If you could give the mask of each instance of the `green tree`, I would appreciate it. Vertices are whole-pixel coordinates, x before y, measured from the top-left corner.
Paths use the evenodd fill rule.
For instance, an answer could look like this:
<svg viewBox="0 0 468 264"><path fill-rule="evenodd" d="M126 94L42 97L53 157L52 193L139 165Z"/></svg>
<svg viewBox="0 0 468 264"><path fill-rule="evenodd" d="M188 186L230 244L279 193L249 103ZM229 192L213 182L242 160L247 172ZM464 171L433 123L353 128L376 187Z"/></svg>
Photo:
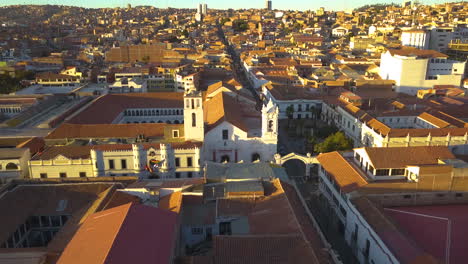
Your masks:
<svg viewBox="0 0 468 264"><path fill-rule="evenodd" d="M293 105L289 105L286 109L286 114L288 118L288 128L289 126L290 121L293 117L294 111L294 109Z"/></svg>
<svg viewBox="0 0 468 264"><path fill-rule="evenodd" d="M318 138L322 138L322 139L327 137L337 132L338 132L338 128L336 126L332 125L328 125L326 126L318 128L315 132L314 130L314 135L318 137Z"/></svg>
<svg viewBox="0 0 468 264"><path fill-rule="evenodd" d="M230 20L230 19L226 17L222 17L224 18L220 19L220 24L223 25L227 22L231 21Z"/></svg>
<svg viewBox="0 0 468 264"><path fill-rule="evenodd" d="M364 24L369 25L371 25L373 22L372 16L371 18L370 16L366 18L365 17Z"/></svg>
<svg viewBox="0 0 468 264"><path fill-rule="evenodd" d="M182 35L186 38L190 37L189 36L189 33L187 29L184 29L182 33Z"/></svg>
<svg viewBox="0 0 468 264"><path fill-rule="evenodd" d="M343 132L337 132L329 136L322 142L314 146L314 151L318 153L322 153L336 151L349 150L353 148L353 142L351 139L347 138Z"/></svg>
<svg viewBox="0 0 468 264"><path fill-rule="evenodd" d="M246 21L239 19L233 21L233 26L232 26L234 30L238 32L242 32L248 29L248 25Z"/></svg>

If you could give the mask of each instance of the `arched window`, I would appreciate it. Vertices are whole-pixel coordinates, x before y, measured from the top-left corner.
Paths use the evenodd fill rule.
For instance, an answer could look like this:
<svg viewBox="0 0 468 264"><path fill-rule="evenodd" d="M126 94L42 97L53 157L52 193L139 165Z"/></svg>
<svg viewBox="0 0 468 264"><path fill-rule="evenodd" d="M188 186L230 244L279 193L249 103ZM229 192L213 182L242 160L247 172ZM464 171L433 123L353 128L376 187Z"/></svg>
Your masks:
<svg viewBox="0 0 468 264"><path fill-rule="evenodd" d="M147 110L144 110L143 113L144 116L147 116L148 115Z"/></svg>
<svg viewBox="0 0 468 264"><path fill-rule="evenodd" d="M269 120L268 123L268 132L273 132L273 128L274 122L273 120Z"/></svg>
<svg viewBox="0 0 468 264"><path fill-rule="evenodd" d="M256 153L253 153L252 156L251 160L252 162L259 161L260 161L260 154Z"/></svg>
<svg viewBox="0 0 468 264"><path fill-rule="evenodd" d="M177 119L176 121L175 119L174 124L179 124L180 123Z"/></svg>
<svg viewBox="0 0 468 264"><path fill-rule="evenodd" d="M221 158L220 162L222 163L227 162L231 161L230 160L230 159L229 155L223 155Z"/></svg>
<svg viewBox="0 0 468 264"><path fill-rule="evenodd" d="M158 122L159 123L163 123L160 119Z"/></svg>
<svg viewBox="0 0 468 264"><path fill-rule="evenodd" d="M194 113L192 113L192 127L196 127L196 114Z"/></svg>
<svg viewBox="0 0 468 264"><path fill-rule="evenodd" d="M165 122L168 124L172 124L173 123L169 120Z"/></svg>
<svg viewBox="0 0 468 264"><path fill-rule="evenodd" d="M156 109L156 115L159 115L160 114L158 109L157 111Z"/></svg>
<svg viewBox="0 0 468 264"><path fill-rule="evenodd" d="M7 170L18 170L18 166L16 164L12 163L8 163L5 168Z"/></svg>

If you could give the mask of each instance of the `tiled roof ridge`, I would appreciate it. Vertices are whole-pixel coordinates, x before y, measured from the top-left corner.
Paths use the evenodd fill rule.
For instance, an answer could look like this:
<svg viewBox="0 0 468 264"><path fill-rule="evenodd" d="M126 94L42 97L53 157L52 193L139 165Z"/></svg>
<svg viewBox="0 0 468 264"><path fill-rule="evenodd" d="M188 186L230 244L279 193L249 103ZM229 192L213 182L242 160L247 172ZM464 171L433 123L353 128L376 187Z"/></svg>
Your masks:
<svg viewBox="0 0 468 264"><path fill-rule="evenodd" d="M303 239L306 243L310 250L316 262L316 263L320 263L315 251L314 250L311 243L308 239L304 231L302 226L299 221L293 208L292 204L289 199L289 198L284 189L282 183L279 179L274 179L280 183L278 184L289 206L289 208L291 212L298 227L299 227L300 233ZM296 189L293 190L296 191Z"/></svg>
<svg viewBox="0 0 468 264"><path fill-rule="evenodd" d="M358 170L357 171L355 167L351 165L347 159L341 155L342 154L337 151L335 151L341 159L345 162L348 167L352 168L352 170L367 182L367 180L361 176L360 172Z"/></svg>
<svg viewBox="0 0 468 264"><path fill-rule="evenodd" d="M112 242L107 252L103 261L103 263L107 263L107 260L114 247L117 240L117 238L121 230L128 218L127 217L127 216L132 208L134 211L134 202L133 202L119 206L120 207L125 208L126 211L124 216L123 217L123 221L120 223L118 228L113 237ZM108 209L111 210L113 209Z"/></svg>

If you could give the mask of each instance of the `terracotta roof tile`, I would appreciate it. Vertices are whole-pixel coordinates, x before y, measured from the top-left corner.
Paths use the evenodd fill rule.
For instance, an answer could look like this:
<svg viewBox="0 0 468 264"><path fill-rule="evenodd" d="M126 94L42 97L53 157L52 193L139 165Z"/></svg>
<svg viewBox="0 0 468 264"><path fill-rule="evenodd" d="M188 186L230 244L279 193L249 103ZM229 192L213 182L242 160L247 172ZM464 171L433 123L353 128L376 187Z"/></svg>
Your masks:
<svg viewBox="0 0 468 264"><path fill-rule="evenodd" d="M368 184L367 182L359 173L340 153L336 152L332 152L328 153L320 154L317 158L320 163L320 165L324 168L328 175L330 175L340 188L342 192L347 193L359 189L359 188Z"/></svg>
<svg viewBox="0 0 468 264"><path fill-rule="evenodd" d="M404 46L400 49L388 49L391 55L408 56L415 56L421 58L447 58L448 56L444 54L434 50L427 50L419 49L411 47Z"/></svg>
<svg viewBox="0 0 468 264"><path fill-rule="evenodd" d="M364 149L369 157L370 161L376 169L399 168L403 168L409 165L421 165L438 164L438 159L454 159L455 157L446 146L419 146L417 147L402 147L380 148L364 148Z"/></svg>
<svg viewBox="0 0 468 264"><path fill-rule="evenodd" d="M109 94L102 96L95 100L92 104L77 115L68 121L69 123L82 124L110 124L122 112L126 109L131 108L183 108L183 93L173 92L160 92L156 93L138 93L116 94Z"/></svg>
<svg viewBox="0 0 468 264"><path fill-rule="evenodd" d="M216 126L224 121L228 122L242 130L246 132L249 130L243 119L242 114L242 110L238 108L240 107L240 102L236 102L234 98L228 95L223 92L218 94L209 100L204 103L205 109L204 113L205 117L205 121L208 126L208 130Z"/></svg>
<svg viewBox="0 0 468 264"><path fill-rule="evenodd" d="M214 263L224 264L245 263L271 264L290 263L319 263L314 256L312 252L301 236L293 235L285 235L281 236L275 235L265 235L263 236L215 236L213 242L214 258Z"/></svg>
<svg viewBox="0 0 468 264"><path fill-rule="evenodd" d="M177 222L177 214L149 206L130 203L93 214L87 218L65 249L60 258L57 264L86 263L172 263L176 236Z"/></svg>
<svg viewBox="0 0 468 264"><path fill-rule="evenodd" d="M61 139L84 138L134 138L139 135L143 135L147 138L160 138L164 137L164 129L167 124L161 123L131 124L73 124L65 123L60 126L47 135L44 139Z"/></svg>
<svg viewBox="0 0 468 264"><path fill-rule="evenodd" d="M179 214L181 210L182 202L182 193L180 192L174 192L170 194L163 197L159 200L158 208L170 211Z"/></svg>

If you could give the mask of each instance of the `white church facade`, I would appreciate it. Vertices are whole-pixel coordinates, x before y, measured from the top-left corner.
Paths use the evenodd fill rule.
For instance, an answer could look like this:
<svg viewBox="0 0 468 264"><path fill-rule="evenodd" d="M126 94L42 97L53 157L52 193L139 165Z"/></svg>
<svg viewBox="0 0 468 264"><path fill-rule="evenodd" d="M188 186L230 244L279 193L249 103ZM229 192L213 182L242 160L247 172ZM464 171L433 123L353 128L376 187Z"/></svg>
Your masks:
<svg viewBox="0 0 468 264"><path fill-rule="evenodd" d="M44 151L33 157L29 163L30 176L34 178L55 178L117 176L129 176L169 178L201 177L204 161L225 162L239 162L272 161L277 149L278 123L279 109L270 102L262 106L261 110L256 109L256 101L241 100L235 92L220 92L208 98L203 92L192 91L184 94L168 93L128 95L114 94L104 96L50 133L45 139L47 145ZM156 115L157 112L166 115L174 112L172 122L165 122L161 115ZM107 105L116 105L118 109L106 110ZM160 119L164 122L154 121Z"/></svg>

